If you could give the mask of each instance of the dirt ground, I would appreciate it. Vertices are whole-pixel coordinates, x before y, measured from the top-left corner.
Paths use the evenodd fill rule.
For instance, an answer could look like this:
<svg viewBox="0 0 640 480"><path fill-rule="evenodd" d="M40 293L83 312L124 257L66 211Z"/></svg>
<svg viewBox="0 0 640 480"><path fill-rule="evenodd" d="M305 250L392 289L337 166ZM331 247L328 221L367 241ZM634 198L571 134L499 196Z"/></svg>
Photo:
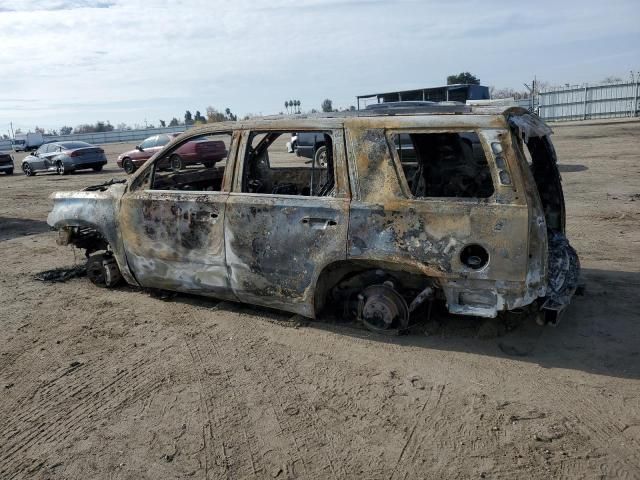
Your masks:
<svg viewBox="0 0 640 480"><path fill-rule="evenodd" d="M349 326L299 321L288 316L236 304L179 296L167 301L128 287L106 292L79 278L55 285L33 280L34 273L83 261L80 253L57 245L45 222L51 191L75 189L124 175L115 165L115 156L128 145L106 145L111 164L101 173L0 177L0 478L85 479L254 478L640 478L640 153L640 122L619 124L554 127L568 207L568 235L581 257L586 294L575 299L558 328L525 327L486 339L475 320L445 317L404 337L386 338Z"/></svg>

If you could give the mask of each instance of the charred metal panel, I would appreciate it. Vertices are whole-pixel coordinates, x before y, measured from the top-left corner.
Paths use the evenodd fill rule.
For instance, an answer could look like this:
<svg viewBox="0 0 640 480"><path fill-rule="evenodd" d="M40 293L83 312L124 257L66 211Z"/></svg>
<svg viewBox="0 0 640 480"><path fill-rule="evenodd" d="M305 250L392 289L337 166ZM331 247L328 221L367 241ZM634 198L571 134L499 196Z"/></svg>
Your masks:
<svg viewBox="0 0 640 480"><path fill-rule="evenodd" d="M221 192L189 192L144 190L127 194L123 198L120 217L120 224L128 261L140 286L187 292L226 298L231 298L225 260L224 229L225 203L229 194Z"/></svg>
<svg viewBox="0 0 640 480"><path fill-rule="evenodd" d="M352 202L348 243L348 258L356 260L372 260L438 279L447 297L450 310L459 313L473 313L477 315L495 316L497 310L505 307L514 308L533 301L538 295L538 291L527 284L529 214L525 199L517 196L517 185L503 185L499 184L495 160L488 150L486 154L492 168L496 193L489 199L464 199L460 198L416 199L408 198L402 185L402 178L382 130L352 129L347 134L352 153L352 163L357 169L358 200ZM481 245L489 254L489 265L474 271L460 261L461 249L470 244ZM494 304L482 307L471 305L461 306L459 293L475 289L492 292L495 298ZM498 140L498 131L482 141Z"/></svg>
<svg viewBox="0 0 640 480"><path fill-rule="evenodd" d="M345 248L347 236L349 203L346 198L286 196L232 193L227 201L226 224L226 245L231 287L240 301L286 310L314 318L313 297L315 283L323 268L329 264L346 258Z"/></svg>
<svg viewBox="0 0 640 480"><path fill-rule="evenodd" d="M125 184L114 184L102 191L56 192L49 197L53 200L53 210L49 213L47 221L50 226L58 230L68 227L89 227L95 229L109 243L122 274L129 283L137 284L128 267L124 251L121 231L119 227L119 212L120 200L126 188Z"/></svg>

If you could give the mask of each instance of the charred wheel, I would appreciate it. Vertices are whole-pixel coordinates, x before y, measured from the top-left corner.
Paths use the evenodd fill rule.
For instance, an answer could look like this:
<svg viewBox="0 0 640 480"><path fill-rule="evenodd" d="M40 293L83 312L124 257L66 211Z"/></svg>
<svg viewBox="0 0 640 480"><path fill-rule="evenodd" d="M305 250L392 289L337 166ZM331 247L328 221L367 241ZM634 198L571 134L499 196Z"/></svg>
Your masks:
<svg viewBox="0 0 640 480"><path fill-rule="evenodd" d="M116 286L121 282L122 278L117 264L112 254L107 253L105 254L99 254L90 256L87 261L87 276L92 283L97 286L103 288L111 288Z"/></svg>
<svg viewBox="0 0 640 480"><path fill-rule="evenodd" d="M367 286L358 296L358 318L368 329L378 333L397 334L407 329L409 321L409 309L407 304L403 297L395 290L393 282L387 281L382 284Z"/></svg>

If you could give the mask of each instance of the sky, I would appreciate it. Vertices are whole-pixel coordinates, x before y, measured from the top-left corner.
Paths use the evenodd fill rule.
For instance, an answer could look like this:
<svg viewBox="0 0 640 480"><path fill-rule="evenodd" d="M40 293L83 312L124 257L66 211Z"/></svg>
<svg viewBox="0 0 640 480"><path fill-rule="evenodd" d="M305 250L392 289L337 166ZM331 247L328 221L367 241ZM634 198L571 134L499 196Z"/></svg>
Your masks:
<svg viewBox="0 0 640 480"><path fill-rule="evenodd" d="M273 114L284 110L284 100L300 99L303 110L318 109L324 97L332 99L335 108L355 105L357 95L446 84L446 76L468 70L480 78L483 85L520 89L534 77L554 85L593 83L612 76L628 79L631 71L640 71L640 0L566 0L522 2L487 0L225 0L0 0L0 136L8 131L10 123L26 132L36 126L51 129L101 121L142 125L184 118L185 110L205 112L208 105L223 111L227 107L240 116L247 114Z"/></svg>

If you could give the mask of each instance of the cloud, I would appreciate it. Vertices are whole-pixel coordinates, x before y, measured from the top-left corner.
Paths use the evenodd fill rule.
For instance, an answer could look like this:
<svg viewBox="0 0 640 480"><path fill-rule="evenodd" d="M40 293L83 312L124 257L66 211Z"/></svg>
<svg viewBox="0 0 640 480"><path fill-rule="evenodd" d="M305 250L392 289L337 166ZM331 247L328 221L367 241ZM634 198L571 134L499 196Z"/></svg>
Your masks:
<svg viewBox="0 0 640 480"><path fill-rule="evenodd" d="M524 10L518 5L495 1L363 0L237 0L233 2L218 0L25 0L21 2L0 0L0 30L2 34L0 89L5 100L0 103L0 132L10 120L24 122L24 129L37 124L59 128L61 122L75 124L109 118L113 122L141 123L143 119L181 117L186 109L204 111L208 105L231 108L235 113L278 113L286 98L300 98L303 108L317 108L324 97L333 99L335 105L350 106L358 94L442 84L448 74L470 70L489 85L518 87L533 76L565 84L595 81L608 75L621 75L638 64L628 64L640 55L640 35L637 31L640 3L630 0L617 2L615 9L596 1L538 2L535 9ZM615 57L622 44L629 55ZM597 45L597 59L588 61Z"/></svg>
<svg viewBox="0 0 640 480"><path fill-rule="evenodd" d="M113 1L101 0L98 1L94 0L18 0L12 2L0 3L0 12L36 12L62 10L70 10L92 8L108 8L117 4Z"/></svg>

